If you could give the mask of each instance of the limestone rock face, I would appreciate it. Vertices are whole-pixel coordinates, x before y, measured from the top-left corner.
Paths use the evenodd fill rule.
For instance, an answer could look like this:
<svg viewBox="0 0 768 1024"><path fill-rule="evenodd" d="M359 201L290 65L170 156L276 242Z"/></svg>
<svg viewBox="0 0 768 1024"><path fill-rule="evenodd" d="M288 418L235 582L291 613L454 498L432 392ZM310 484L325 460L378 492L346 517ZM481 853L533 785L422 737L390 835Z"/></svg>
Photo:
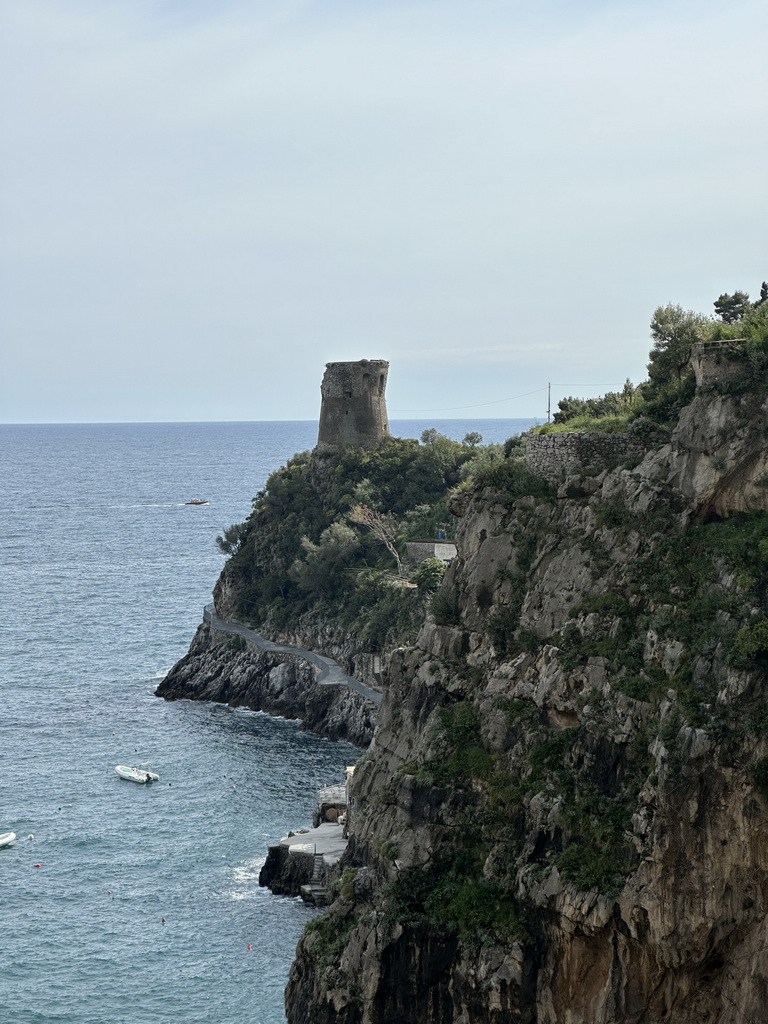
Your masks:
<svg viewBox="0 0 768 1024"><path fill-rule="evenodd" d="M768 445L765 440L768 421L768 401L752 393L743 395L713 397L699 394L682 413L669 445L647 456L639 474L649 481L662 481L687 499L694 514L702 518L712 514L723 517L733 513L768 510Z"/></svg>
<svg viewBox="0 0 768 1024"><path fill-rule="evenodd" d="M729 1024L765 1021L768 1002L768 799L756 781L768 762L768 692L764 662L738 657L736 631L767 614L757 584L706 543L702 522L744 511L768 510L768 457L763 440L768 410L761 400L701 393L684 413L671 439L636 466L565 481L548 499L476 489L453 506L459 515L458 554L442 585L455 597L459 623L426 622L413 647L393 653L373 743L355 771L346 874L324 923L304 934L286 993L288 1024L673 1024Z"/></svg>

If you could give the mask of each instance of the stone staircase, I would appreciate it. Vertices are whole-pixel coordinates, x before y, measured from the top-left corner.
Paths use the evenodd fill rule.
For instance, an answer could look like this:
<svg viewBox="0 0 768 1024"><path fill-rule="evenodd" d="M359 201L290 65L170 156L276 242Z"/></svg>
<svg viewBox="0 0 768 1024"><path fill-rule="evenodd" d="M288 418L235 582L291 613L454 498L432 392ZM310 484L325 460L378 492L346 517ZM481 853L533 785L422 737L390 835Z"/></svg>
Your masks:
<svg viewBox="0 0 768 1024"><path fill-rule="evenodd" d="M327 902L327 890L324 884L324 859L322 855L315 853L313 860L313 867L311 879L309 884L301 886L301 896L304 901L319 906L324 906Z"/></svg>

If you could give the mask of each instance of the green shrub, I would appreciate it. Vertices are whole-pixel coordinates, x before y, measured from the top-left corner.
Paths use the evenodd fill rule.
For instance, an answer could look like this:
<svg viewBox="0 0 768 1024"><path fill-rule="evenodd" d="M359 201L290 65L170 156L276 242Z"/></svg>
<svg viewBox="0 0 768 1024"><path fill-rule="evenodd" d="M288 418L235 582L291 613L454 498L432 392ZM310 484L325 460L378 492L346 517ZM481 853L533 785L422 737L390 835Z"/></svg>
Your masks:
<svg viewBox="0 0 768 1024"><path fill-rule="evenodd" d="M345 868L340 883L340 893L342 898L348 902L352 902L354 898L354 882L358 869L354 868Z"/></svg>
<svg viewBox="0 0 768 1024"><path fill-rule="evenodd" d="M617 528L625 528L630 529L637 525L636 517L633 513L620 498L616 497L598 503L595 510L596 519L599 524L612 529Z"/></svg>
<svg viewBox="0 0 768 1024"><path fill-rule="evenodd" d="M504 461L504 452L502 446L498 444L489 444L482 448L476 449L471 458L462 465L460 472L461 480L474 480L481 476L490 472Z"/></svg>
<svg viewBox="0 0 768 1024"><path fill-rule="evenodd" d="M529 750L529 762L533 768L553 771L563 767L565 754L571 749L578 733L578 727L565 729L541 741Z"/></svg>
<svg viewBox="0 0 768 1024"><path fill-rule="evenodd" d="M499 697L499 704L506 712L508 724L514 726L524 722L532 722L538 720L541 714L540 710L536 704L531 700L526 700L515 698Z"/></svg>
<svg viewBox="0 0 768 1024"><path fill-rule="evenodd" d="M571 882L580 890L585 891L596 890L607 895L615 895L622 887L624 880L624 873L615 851L598 849L591 845L575 841L555 857L555 863L564 880Z"/></svg>
<svg viewBox="0 0 768 1024"><path fill-rule="evenodd" d="M521 459L509 458L479 470L475 478L478 486L493 487L502 492L507 499L514 499L529 495L540 498L550 497L552 493L552 487L546 481L536 476L529 471Z"/></svg>
<svg viewBox="0 0 768 1024"><path fill-rule="evenodd" d="M605 591L584 598L577 611L584 614L596 613L608 616L623 616L629 614L630 610L629 603L624 595L615 591Z"/></svg>
<svg viewBox="0 0 768 1024"><path fill-rule="evenodd" d="M486 618L486 632L492 644L497 657L502 658L514 655L520 649L515 640L515 632L518 626L524 595L522 587L509 603L497 609Z"/></svg>
<svg viewBox="0 0 768 1024"><path fill-rule="evenodd" d="M743 627L737 632L735 640L735 647L742 654L754 657L768 653L768 619L761 619Z"/></svg>
<svg viewBox="0 0 768 1024"><path fill-rule="evenodd" d="M389 923L413 924L424 920L453 927L465 942L504 939L521 934L520 919L514 901L509 893L496 883L478 877L480 865L476 856L459 850L444 851L440 863L428 868L416 868L401 872L390 886L387 895L385 920Z"/></svg>
<svg viewBox="0 0 768 1024"><path fill-rule="evenodd" d="M555 862L563 877L583 890L596 889L606 894L612 895L621 888L626 872L624 861L626 852L625 831L631 826L631 815L637 793L647 774L649 763L647 752L647 736L645 743L639 743L625 766L625 775L622 793L614 797L603 795L593 786L582 786L581 792L565 802L563 812L569 838L563 851L555 857Z"/></svg>
<svg viewBox="0 0 768 1024"><path fill-rule="evenodd" d="M764 797L768 797L768 756L757 761L753 769L753 778L755 785L758 790Z"/></svg>
<svg viewBox="0 0 768 1024"><path fill-rule="evenodd" d="M493 756L483 747L478 715L472 703L467 700L439 709L437 715L439 726L449 750L445 757L425 764L417 773L423 780L440 786L465 780L486 778L493 770Z"/></svg>
<svg viewBox="0 0 768 1024"><path fill-rule="evenodd" d="M445 576L446 570L445 564L439 559L430 557L425 559L414 572L411 577L411 582L416 583L420 592L425 593L430 593L437 589Z"/></svg>
<svg viewBox="0 0 768 1024"><path fill-rule="evenodd" d="M520 630L517 637L517 645L521 651L532 653L537 651L541 648L543 641L537 634L529 630Z"/></svg>
<svg viewBox="0 0 768 1024"><path fill-rule="evenodd" d="M750 732L760 738L764 738L768 737L768 706L761 703L759 706L751 710L747 716L747 727Z"/></svg>
<svg viewBox="0 0 768 1024"><path fill-rule="evenodd" d="M461 747L477 741L480 735L478 714L473 704L468 701L463 701L441 708L437 712L438 721L448 743L453 747Z"/></svg>
<svg viewBox="0 0 768 1024"><path fill-rule="evenodd" d="M668 749L675 745L682 725L682 720L679 711L675 710L668 715L659 731L659 739Z"/></svg>
<svg viewBox="0 0 768 1024"><path fill-rule="evenodd" d="M316 937L310 949L306 944L305 949L310 957L319 967L324 968L337 964L346 945L350 935L357 923L356 915L352 914L340 919L327 913L313 919L305 928L305 937L313 933Z"/></svg>
<svg viewBox="0 0 768 1024"><path fill-rule="evenodd" d="M613 687L633 699L640 701L648 702L658 697L664 685L667 680L663 673L661 682L656 676L642 673L625 676L614 680Z"/></svg>
<svg viewBox="0 0 768 1024"><path fill-rule="evenodd" d="M585 420L592 422L613 418L624 420L630 415L636 414L642 405L641 392L627 379L622 392L610 392L596 398L584 399L568 397L558 401L558 411L554 414L553 421L555 425L564 426Z"/></svg>
<svg viewBox="0 0 768 1024"><path fill-rule="evenodd" d="M302 555L295 560L291 568L292 576L302 590L312 594L333 597L337 595L341 587L350 585L348 578L344 574L344 570L354 564L360 549L360 541L355 530L347 525L337 522L332 524L323 531L317 545L306 536L301 539Z"/></svg>
<svg viewBox="0 0 768 1024"><path fill-rule="evenodd" d="M469 878L449 888L445 900L440 907L434 906L435 900L430 901L429 909L434 913L440 913L445 921L456 926L459 935L463 940L503 938L520 934L520 921L516 906L509 893L493 882L476 878Z"/></svg>
<svg viewBox="0 0 768 1024"><path fill-rule="evenodd" d="M234 554L245 539L245 523L238 523L231 525L223 530L222 535L218 535L215 539L217 545L223 554L230 556Z"/></svg>
<svg viewBox="0 0 768 1024"><path fill-rule="evenodd" d="M525 444L525 435L513 435L506 439L503 446L503 454L505 459L520 457L524 454Z"/></svg>
<svg viewBox="0 0 768 1024"><path fill-rule="evenodd" d="M627 431L633 414L630 409L622 415L594 416L587 414L576 416L568 421L548 423L532 429L534 432L546 434L569 432L583 432L622 433Z"/></svg>
<svg viewBox="0 0 768 1024"><path fill-rule="evenodd" d="M639 386L644 398L643 414L653 421L662 425L671 427L675 425L683 408L691 403L695 394L695 377L692 371L682 373L680 378L671 378L662 382L646 382Z"/></svg>
<svg viewBox="0 0 768 1024"><path fill-rule="evenodd" d="M454 591L450 588L444 588L436 591L432 596L429 603L430 610L436 624L443 626L455 626L460 624L460 616L457 597Z"/></svg>

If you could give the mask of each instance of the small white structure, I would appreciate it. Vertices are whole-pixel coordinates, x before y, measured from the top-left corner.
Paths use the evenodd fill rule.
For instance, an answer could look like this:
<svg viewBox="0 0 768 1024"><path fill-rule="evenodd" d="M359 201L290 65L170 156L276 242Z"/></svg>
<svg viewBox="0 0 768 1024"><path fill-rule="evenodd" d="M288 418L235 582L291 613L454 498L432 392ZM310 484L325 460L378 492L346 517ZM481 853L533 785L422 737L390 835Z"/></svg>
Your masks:
<svg viewBox="0 0 768 1024"><path fill-rule="evenodd" d="M406 543L406 551L409 559L414 563L419 564L428 558L435 558L447 565L457 556L457 549L454 542L441 538L439 539L421 539Z"/></svg>
<svg viewBox="0 0 768 1024"><path fill-rule="evenodd" d="M335 822L347 811L347 791L345 782L321 788L316 791L316 799L313 817L313 826L317 827L321 822Z"/></svg>

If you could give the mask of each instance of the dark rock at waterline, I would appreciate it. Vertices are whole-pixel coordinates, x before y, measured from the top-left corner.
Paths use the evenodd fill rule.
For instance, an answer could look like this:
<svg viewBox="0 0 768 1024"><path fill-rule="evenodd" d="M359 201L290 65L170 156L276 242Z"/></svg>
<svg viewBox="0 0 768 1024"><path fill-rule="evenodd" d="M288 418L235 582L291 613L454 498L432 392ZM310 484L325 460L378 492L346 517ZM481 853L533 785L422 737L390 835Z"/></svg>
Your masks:
<svg viewBox="0 0 768 1024"><path fill-rule="evenodd" d="M290 847L283 845L269 846L266 860L259 874L259 885L268 888L275 894L282 895L299 896L302 886L310 883L313 871L314 857L312 852L290 851Z"/></svg>
<svg viewBox="0 0 768 1024"><path fill-rule="evenodd" d="M315 671L303 658L261 651L240 637L215 631L205 622L199 626L188 652L172 669L156 689L156 695L168 700L187 699L223 703L233 706L242 706L282 717L300 719L302 727L334 740L344 740L360 747L367 747L372 739L376 713L375 705L346 686L325 686L315 683Z"/></svg>

